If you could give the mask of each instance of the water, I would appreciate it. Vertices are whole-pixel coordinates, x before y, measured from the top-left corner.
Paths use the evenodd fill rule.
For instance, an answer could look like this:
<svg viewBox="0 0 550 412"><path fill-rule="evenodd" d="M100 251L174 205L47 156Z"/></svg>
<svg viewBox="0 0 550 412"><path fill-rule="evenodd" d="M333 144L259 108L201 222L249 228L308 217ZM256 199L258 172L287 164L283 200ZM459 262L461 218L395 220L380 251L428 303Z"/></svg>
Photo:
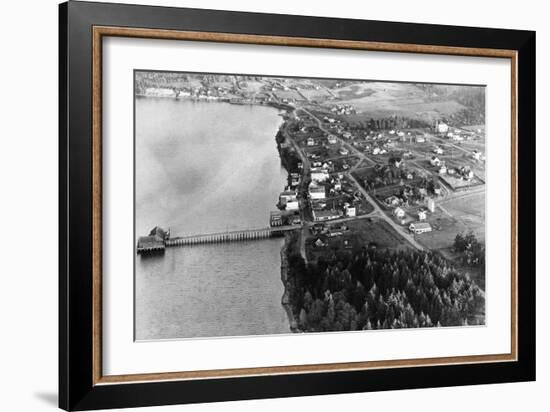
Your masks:
<svg viewBox="0 0 550 412"><path fill-rule="evenodd" d="M203 103L168 99L138 98L136 102L136 237L146 234L156 225L171 229L172 236L266 227L269 223L269 211L274 210L278 195L285 185L286 173L281 167L274 137L282 120L275 108L233 105L222 103ZM280 251L282 239L274 239L168 248L164 256L143 258L137 255L135 269L135 330L137 340L289 333L289 324L280 300L284 291L280 276Z"/></svg>

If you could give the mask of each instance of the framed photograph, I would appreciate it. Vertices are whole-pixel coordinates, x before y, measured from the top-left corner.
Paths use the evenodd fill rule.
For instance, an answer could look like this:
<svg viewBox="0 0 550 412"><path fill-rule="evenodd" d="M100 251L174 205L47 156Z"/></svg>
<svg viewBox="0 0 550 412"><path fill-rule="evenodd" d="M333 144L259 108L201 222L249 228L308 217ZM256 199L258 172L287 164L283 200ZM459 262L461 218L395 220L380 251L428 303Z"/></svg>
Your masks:
<svg viewBox="0 0 550 412"><path fill-rule="evenodd" d="M535 380L535 32L525 31L80 2L60 4L60 311L60 408L81 410Z"/></svg>

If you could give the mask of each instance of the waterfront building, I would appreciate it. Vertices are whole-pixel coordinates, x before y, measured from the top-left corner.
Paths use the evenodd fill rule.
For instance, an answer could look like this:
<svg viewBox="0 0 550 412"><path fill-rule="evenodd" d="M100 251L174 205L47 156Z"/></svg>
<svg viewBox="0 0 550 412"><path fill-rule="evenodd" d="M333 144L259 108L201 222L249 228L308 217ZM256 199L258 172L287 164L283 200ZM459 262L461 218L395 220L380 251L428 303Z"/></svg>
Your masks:
<svg viewBox="0 0 550 412"><path fill-rule="evenodd" d="M293 200L291 201L287 201L286 206L286 210L289 211L299 210L299 203L297 200Z"/></svg>
<svg viewBox="0 0 550 412"><path fill-rule="evenodd" d="M286 190L282 192L281 191L279 198L280 202L284 204L286 202L288 205L288 202L294 201L297 199L297 195L296 191L292 190Z"/></svg>

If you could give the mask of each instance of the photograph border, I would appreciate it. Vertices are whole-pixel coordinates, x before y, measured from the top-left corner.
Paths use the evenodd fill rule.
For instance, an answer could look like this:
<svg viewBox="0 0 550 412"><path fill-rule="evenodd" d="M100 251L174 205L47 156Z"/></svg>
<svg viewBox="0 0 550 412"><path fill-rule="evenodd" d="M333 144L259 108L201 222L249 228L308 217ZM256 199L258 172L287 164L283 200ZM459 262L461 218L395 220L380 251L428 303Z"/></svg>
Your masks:
<svg viewBox="0 0 550 412"><path fill-rule="evenodd" d="M518 266L526 273L534 273L534 176L535 32L321 18L128 5L71 2L60 5L60 317L60 406L68 410L150 405L334 393L526 380L533 380L535 375L534 352L534 277L518 277ZM512 239L511 354L506 354L275 367L107 376L102 376L102 281L101 277L102 247L101 94L102 38L106 36L308 47L506 58L511 60L512 82L511 126L512 136L512 214L511 219ZM300 21L306 33L290 26ZM523 181L522 196L518 197L519 180ZM341 378L338 383L330 382L336 376ZM518 226L521 211L522 231ZM517 162L521 153L523 163Z"/></svg>

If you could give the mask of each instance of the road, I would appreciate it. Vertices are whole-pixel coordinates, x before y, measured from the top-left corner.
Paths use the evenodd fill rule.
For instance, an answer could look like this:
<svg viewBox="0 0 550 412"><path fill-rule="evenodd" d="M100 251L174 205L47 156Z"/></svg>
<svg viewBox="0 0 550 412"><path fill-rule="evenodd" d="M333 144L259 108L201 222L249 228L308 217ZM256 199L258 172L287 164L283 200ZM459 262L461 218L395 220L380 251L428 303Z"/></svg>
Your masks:
<svg viewBox="0 0 550 412"><path fill-rule="evenodd" d="M426 249L417 242L411 234L404 232L400 226L395 223L392 219L387 216L377 203L367 192L351 174L348 174L348 178L353 181L356 186L370 204L372 205L378 216L385 220L390 226L418 250L424 251Z"/></svg>

